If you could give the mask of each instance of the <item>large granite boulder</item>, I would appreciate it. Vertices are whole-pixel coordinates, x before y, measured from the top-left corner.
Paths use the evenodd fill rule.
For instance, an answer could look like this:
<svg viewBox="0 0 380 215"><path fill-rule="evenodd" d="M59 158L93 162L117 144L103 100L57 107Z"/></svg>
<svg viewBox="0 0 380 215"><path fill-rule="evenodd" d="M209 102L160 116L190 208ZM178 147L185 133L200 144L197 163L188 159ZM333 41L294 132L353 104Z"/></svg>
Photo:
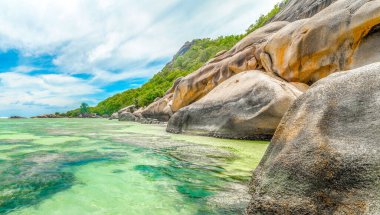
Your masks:
<svg viewBox="0 0 380 215"><path fill-rule="evenodd" d="M137 120L137 118L133 113L129 112L124 112L118 115L118 120L121 121L131 121L133 122Z"/></svg>
<svg viewBox="0 0 380 215"><path fill-rule="evenodd" d="M132 105L125 107L121 109L116 113L112 114L111 119L117 118L120 121L134 121L136 120L136 116L133 114L137 109L135 105Z"/></svg>
<svg viewBox="0 0 380 215"><path fill-rule="evenodd" d="M264 157L254 173L251 184L252 200L247 210L247 214L372 214L380 214L380 70L380 62L347 72L339 72L317 82L305 93L297 99L282 120Z"/></svg>
<svg viewBox="0 0 380 215"><path fill-rule="evenodd" d="M260 54L261 62L267 72L274 72L286 80L292 82L312 83L335 72L354 68L380 60L380 55L378 51L380 47L379 37L380 11L380 0L338 0L309 19L298 20L286 26L273 35L266 43L263 53Z"/></svg>
<svg viewBox="0 0 380 215"><path fill-rule="evenodd" d="M179 77L181 78L177 78L174 82L171 88L170 88L166 91L165 95L172 94L173 94L176 88L181 81L183 77Z"/></svg>
<svg viewBox="0 0 380 215"><path fill-rule="evenodd" d="M109 120L118 119L119 117L119 116L118 112L113 113L110 117Z"/></svg>
<svg viewBox="0 0 380 215"><path fill-rule="evenodd" d="M287 22L276 22L270 24L251 33L234 46L231 50L219 53L201 68L185 77L182 78L174 89L172 109L175 112L182 108L203 97L215 87L232 76L243 71L251 70L261 68L261 63L256 59L260 59L261 45L273 34L289 23Z"/></svg>
<svg viewBox="0 0 380 215"><path fill-rule="evenodd" d="M137 109L135 105L132 105L125 107L119 110L118 113L120 115L127 112L132 113L134 113Z"/></svg>
<svg viewBox="0 0 380 215"><path fill-rule="evenodd" d="M141 115L142 111L143 113L144 107L141 107L139 108L135 111L132 113L138 118L143 118L142 113Z"/></svg>
<svg viewBox="0 0 380 215"><path fill-rule="evenodd" d="M173 115L168 124L167 131L175 133L184 133L213 136L218 137L244 139L270 139L274 133L282 117L289 107L298 96L302 94L296 87L282 80L271 76L260 71L247 71L238 74L230 78L216 87L204 97L196 102L186 107L181 109Z"/></svg>
<svg viewBox="0 0 380 215"><path fill-rule="evenodd" d="M172 102L173 93L169 93L162 98L158 99L147 107L141 110L140 115L144 118L155 119L162 122L166 122L169 120L173 113L171 108Z"/></svg>

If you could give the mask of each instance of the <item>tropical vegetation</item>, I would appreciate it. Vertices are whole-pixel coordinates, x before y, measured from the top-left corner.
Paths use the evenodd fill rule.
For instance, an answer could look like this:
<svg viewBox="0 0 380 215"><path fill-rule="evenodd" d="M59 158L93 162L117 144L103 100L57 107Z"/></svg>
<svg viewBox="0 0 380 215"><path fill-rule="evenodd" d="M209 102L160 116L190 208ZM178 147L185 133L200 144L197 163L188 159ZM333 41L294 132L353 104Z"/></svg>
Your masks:
<svg viewBox="0 0 380 215"><path fill-rule="evenodd" d="M206 38L194 40L191 46L185 53L175 56L172 61L165 66L162 70L155 75L146 83L140 87L135 89L130 89L115 95L104 100L94 107L87 107L87 112L95 113L99 115L111 114L126 106L134 104L138 107L143 107L148 105L154 101L158 97L162 97L165 93L172 85L177 78L185 76L199 68L218 53L223 50L228 50L234 46L239 41L248 34L261 27L267 23L271 19L281 10L281 5L286 4L288 0L286 0L279 4L276 4L272 10L268 14L260 16L260 18L252 25L247 29L245 34L226 36L222 36L215 39ZM79 108L68 112L65 115L73 117L78 116L84 109Z"/></svg>

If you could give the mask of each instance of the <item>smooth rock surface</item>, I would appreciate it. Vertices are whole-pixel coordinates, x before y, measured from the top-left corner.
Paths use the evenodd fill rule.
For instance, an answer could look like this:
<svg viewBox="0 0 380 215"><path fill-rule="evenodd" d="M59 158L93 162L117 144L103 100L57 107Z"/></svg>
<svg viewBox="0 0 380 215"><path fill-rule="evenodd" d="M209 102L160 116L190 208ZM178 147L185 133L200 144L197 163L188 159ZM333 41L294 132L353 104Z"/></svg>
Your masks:
<svg viewBox="0 0 380 215"><path fill-rule="evenodd" d="M182 78L182 77L178 78L174 81L174 82L171 88L166 91L165 95L171 94L174 93L175 90L179 83L181 82Z"/></svg>
<svg viewBox="0 0 380 215"><path fill-rule="evenodd" d="M118 120L121 121L136 121L136 116L132 113L128 112L124 112L118 115Z"/></svg>
<svg viewBox="0 0 380 215"><path fill-rule="evenodd" d="M140 114L143 118L147 118L156 119L162 122L167 122L173 114L171 108L173 94L171 93L170 93L152 103L147 107L142 110L141 110Z"/></svg>
<svg viewBox="0 0 380 215"><path fill-rule="evenodd" d="M305 93L297 99L282 120L264 157L254 173L251 184L252 200L247 210L247 214L375 214L380 214L380 70L380 62L347 72L339 72L317 82Z"/></svg>
<svg viewBox="0 0 380 215"><path fill-rule="evenodd" d="M119 116L118 112L116 112L112 114L109 119L111 120L116 119L120 118L119 117Z"/></svg>
<svg viewBox="0 0 380 215"><path fill-rule="evenodd" d="M137 109L135 105L132 105L125 107L119 110L118 113L120 115L126 112L132 113L136 111Z"/></svg>
<svg viewBox="0 0 380 215"><path fill-rule="evenodd" d="M354 54L352 58L352 63L351 67L356 68L361 67L366 65L370 62L380 62L380 56L379 52L380 42L380 25L376 25L367 36L363 38L360 45Z"/></svg>
<svg viewBox="0 0 380 215"><path fill-rule="evenodd" d="M198 70L181 79L174 91L173 99L173 103L171 107L173 112L177 111L181 108L186 106L198 100L204 96L219 84L234 75L243 71L251 70L261 68L261 63L256 60L260 59L261 45L273 34L289 23L287 22L277 22L268 24L268 25L253 32L247 36L238 43L229 51L220 53Z"/></svg>
<svg viewBox="0 0 380 215"><path fill-rule="evenodd" d="M283 28L273 35L266 43L264 50L260 57L263 65L267 72L273 72L290 82L300 82L310 84L335 72L347 70L363 65L369 64L377 61L380 57L378 36L374 37L372 35L378 32L380 21L380 0L338 0L311 18L296 21Z"/></svg>
<svg viewBox="0 0 380 215"><path fill-rule="evenodd" d="M215 88L203 98L196 102L186 107L181 109L173 115L168 124L167 131L175 133L185 133L237 139L270 139L274 133L276 128L284 114L292 103L302 92L292 85L286 82L266 74L260 71L247 71L238 74L230 78Z"/></svg>

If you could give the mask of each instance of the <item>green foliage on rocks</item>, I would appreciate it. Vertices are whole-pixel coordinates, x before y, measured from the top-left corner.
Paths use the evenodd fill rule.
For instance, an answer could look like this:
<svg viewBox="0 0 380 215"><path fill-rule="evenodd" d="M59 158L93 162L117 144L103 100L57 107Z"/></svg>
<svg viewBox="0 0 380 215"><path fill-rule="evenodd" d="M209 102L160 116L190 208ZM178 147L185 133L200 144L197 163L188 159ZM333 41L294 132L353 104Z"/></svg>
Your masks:
<svg viewBox="0 0 380 215"><path fill-rule="evenodd" d="M287 4L289 0L285 0L280 3L276 4L273 8L269 13L265 15L261 15L257 21L256 19L256 22L250 26L249 27L246 31L246 34L248 34L262 27L267 23L276 15L281 11L282 7L281 5L283 5Z"/></svg>

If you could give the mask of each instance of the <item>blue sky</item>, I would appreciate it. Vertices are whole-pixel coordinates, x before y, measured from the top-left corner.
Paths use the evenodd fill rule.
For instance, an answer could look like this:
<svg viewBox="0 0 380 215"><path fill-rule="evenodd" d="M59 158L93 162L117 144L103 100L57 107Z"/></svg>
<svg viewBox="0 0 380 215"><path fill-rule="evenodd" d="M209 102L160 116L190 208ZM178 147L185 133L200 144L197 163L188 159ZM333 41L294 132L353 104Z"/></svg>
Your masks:
<svg viewBox="0 0 380 215"><path fill-rule="evenodd" d="M82 101L93 105L115 93L140 86L161 69L185 42L193 39L241 33L262 14L270 10L279 0L239 0L163 0L159 1L149 0L32 0L16 0L12 1L0 1L0 116L22 115L31 116L46 113L62 112L78 107Z"/></svg>

